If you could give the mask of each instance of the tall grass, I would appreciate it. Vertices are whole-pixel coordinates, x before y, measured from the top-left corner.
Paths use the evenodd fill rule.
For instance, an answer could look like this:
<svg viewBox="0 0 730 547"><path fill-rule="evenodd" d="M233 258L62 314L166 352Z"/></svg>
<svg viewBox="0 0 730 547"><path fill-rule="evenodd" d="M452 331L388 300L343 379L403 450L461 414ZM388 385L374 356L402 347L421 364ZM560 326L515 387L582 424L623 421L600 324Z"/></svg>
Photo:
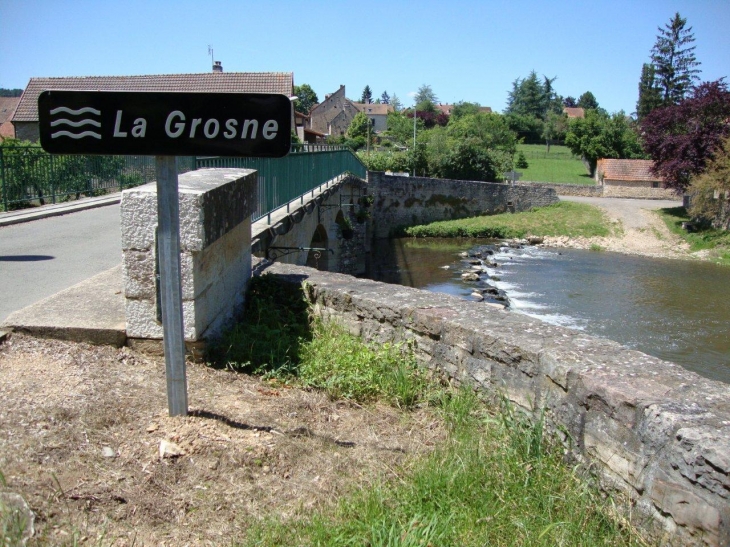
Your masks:
<svg viewBox="0 0 730 547"><path fill-rule="evenodd" d="M542 236L561 236L578 237L608 236L612 231L604 213L599 209L590 205L572 202L560 202L546 207L536 208L528 212L508 213L455 220L434 222L430 224L406 228L405 234L415 237L471 237L494 238L522 238L529 235Z"/></svg>
<svg viewBox="0 0 730 547"><path fill-rule="evenodd" d="M379 400L405 409L430 406L436 419L443 420L449 436L427 455L392 470L395 477L363 488L353 483L351 493L315 513L305 512L284 519L272 514L263 521L253 524L239 546L317 545L326 546L425 546L599 545L614 546L643 545L641 538L615 515L611 500L602 496L586 477L562 461L562 448L544 435L543 416L533 422L504 401L500 409L489 409L468 386L457 390L428 379L417 366L411 349L406 345L367 343L338 326L315 321L306 327L310 335L297 337L296 347L279 354L289 365L296 354L297 366L274 366L277 376L305 386L323 389L333 398L345 398L365 404ZM265 306L286 306L289 298L269 295L266 290L281 295L282 284L271 278L261 281L249 298L250 309L262 311L265 307L273 317L281 312ZM255 316L260 333L273 328L266 313ZM238 336L229 336L229 344L235 344ZM232 355L237 355L238 348L228 347ZM248 352L240 353L249 362Z"/></svg>
<svg viewBox="0 0 730 547"><path fill-rule="evenodd" d="M689 232L681 228L682 223L692 221L684 207L669 208L661 209L658 212L671 232L679 236L690 244L691 251L710 250L715 261L720 264L726 265L730 265L730 231L714 229L710 227L702 226L697 227L695 231Z"/></svg>

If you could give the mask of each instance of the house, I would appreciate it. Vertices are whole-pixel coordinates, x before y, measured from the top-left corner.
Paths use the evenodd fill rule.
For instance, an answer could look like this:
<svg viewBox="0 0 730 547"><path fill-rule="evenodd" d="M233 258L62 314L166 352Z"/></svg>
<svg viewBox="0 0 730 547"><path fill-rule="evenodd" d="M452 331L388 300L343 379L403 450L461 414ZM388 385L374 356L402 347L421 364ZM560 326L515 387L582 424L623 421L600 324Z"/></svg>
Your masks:
<svg viewBox="0 0 730 547"><path fill-rule="evenodd" d="M387 117L390 112L394 112L394 108L390 104L367 103L353 103L354 105L359 111L364 113L371 121L373 129L376 133L382 132L387 130Z"/></svg>
<svg viewBox="0 0 730 547"><path fill-rule="evenodd" d="M662 187L663 179L651 173L653 162L649 160L623 159L599 159L597 163L596 172L596 181L605 186L629 186L634 187L657 188Z"/></svg>
<svg viewBox="0 0 730 547"><path fill-rule="evenodd" d="M0 142L6 139L10 139L15 138L15 129L11 122L12 117L20 100L20 97L0 97Z"/></svg>
<svg viewBox="0 0 730 547"><path fill-rule="evenodd" d="M563 107L563 113L565 113L569 119L578 118L585 118L585 110L581 107Z"/></svg>
<svg viewBox="0 0 730 547"><path fill-rule="evenodd" d="M339 89L335 92L326 96L324 101L312 107L309 114L310 118L310 129L326 135L337 136L345 135L352 120L359 111L353 102L345 97L345 85L340 85Z"/></svg>
<svg viewBox="0 0 730 547"><path fill-rule="evenodd" d="M56 78L31 78L21 97L12 119L17 139L39 141L38 114L38 98L42 91L52 89L61 90L122 91L151 92L190 92L213 93L229 92L285 94L288 98L293 96L293 74L280 72L245 73L241 72L223 72L218 62L212 73L125 76L60 77ZM294 120L292 116L292 129L294 129Z"/></svg>
<svg viewBox="0 0 730 547"><path fill-rule="evenodd" d="M311 119L308 115L295 111L294 113L295 121L296 135L302 143L316 144L323 143L326 136L326 134L315 131L310 127L311 123Z"/></svg>

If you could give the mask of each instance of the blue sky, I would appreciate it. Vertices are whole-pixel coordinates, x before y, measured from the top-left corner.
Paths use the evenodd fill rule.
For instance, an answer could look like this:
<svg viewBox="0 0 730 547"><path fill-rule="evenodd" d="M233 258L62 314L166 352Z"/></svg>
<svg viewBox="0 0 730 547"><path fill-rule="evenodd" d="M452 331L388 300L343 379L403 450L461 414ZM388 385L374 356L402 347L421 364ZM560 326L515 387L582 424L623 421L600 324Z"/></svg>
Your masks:
<svg viewBox="0 0 730 547"><path fill-rule="evenodd" d="M642 63L647 62L658 31L678 11L693 28L702 80L713 80L730 75L730 0L469 1L453 0L446 2L388 0L383 2L256 0L221 1L151 0L0 0L0 88L24 88L31 77L153 74L209 72L211 65L209 44L226 71L293 71L296 84L309 83L321 98L346 84L348 98L358 100L366 83L378 97L384 90L397 95L405 106L413 105L412 95L422 84L429 84L441 102L473 101L502 112L512 82L535 70L540 76L557 77L554 85L559 95L577 97L589 89L607 111L634 112Z"/></svg>

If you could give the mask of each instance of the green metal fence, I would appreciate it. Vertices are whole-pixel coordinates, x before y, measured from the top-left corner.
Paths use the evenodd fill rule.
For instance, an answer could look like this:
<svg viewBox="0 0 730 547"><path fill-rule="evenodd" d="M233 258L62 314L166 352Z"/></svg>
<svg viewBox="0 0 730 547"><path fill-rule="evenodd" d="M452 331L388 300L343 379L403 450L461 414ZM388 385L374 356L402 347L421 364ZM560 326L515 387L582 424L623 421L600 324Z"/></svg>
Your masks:
<svg viewBox="0 0 730 547"><path fill-rule="evenodd" d="M283 158L237 158L215 157L197 158L197 168L232 167L254 169L258 171L258 206L252 220L257 220L269 212L309 192L318 186L346 172L365 178L367 169L349 148L317 145L300 145L293 148L291 153Z"/></svg>
<svg viewBox="0 0 730 547"><path fill-rule="evenodd" d="M153 156L52 155L45 152L37 145L0 146L0 208L5 211L115 192L150 182L155 180L155 160ZM366 176L366 168L349 148L318 145L295 145L287 157L274 159L264 158L178 157L178 172L182 173L199 168L218 167L234 167L256 169L258 173L259 204L253 219L260 218L269 212L347 171L363 178Z"/></svg>
<svg viewBox="0 0 730 547"><path fill-rule="evenodd" d="M0 208L5 211L99 195L118 191L155 180L155 157L147 156L52 155L45 152L37 145L5 145L0 148ZM179 157L178 168L180 174L195 169L195 157Z"/></svg>

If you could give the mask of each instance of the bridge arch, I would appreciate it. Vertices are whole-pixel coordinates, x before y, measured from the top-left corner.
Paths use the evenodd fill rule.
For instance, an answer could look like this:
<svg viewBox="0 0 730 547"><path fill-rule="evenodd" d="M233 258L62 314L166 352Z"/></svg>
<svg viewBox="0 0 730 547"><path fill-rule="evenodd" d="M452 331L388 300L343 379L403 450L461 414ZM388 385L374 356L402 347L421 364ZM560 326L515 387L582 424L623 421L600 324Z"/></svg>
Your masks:
<svg viewBox="0 0 730 547"><path fill-rule="evenodd" d="M318 224L314 231L309 245L310 249L307 255L306 266L314 268L323 271L329 271L329 258L330 254L327 249L329 240L326 229L322 224ZM325 249L323 250L315 250L317 249Z"/></svg>

